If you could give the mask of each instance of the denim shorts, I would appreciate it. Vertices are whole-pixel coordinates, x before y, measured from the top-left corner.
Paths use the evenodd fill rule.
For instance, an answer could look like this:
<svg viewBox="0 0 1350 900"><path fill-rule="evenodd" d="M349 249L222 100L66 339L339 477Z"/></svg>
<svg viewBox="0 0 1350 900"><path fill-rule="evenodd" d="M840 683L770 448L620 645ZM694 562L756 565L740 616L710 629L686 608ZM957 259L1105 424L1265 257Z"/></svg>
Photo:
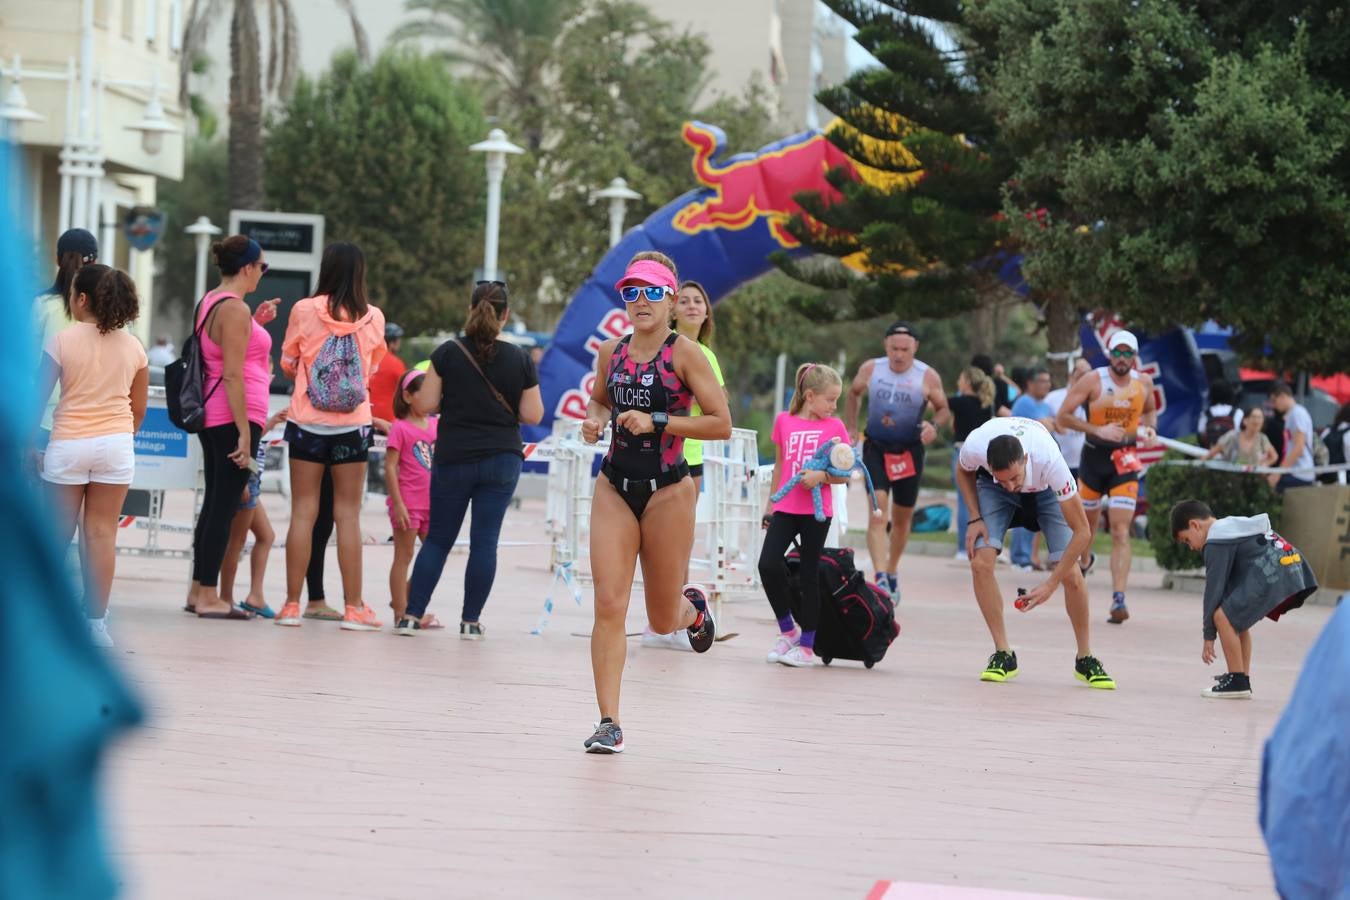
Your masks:
<svg viewBox="0 0 1350 900"><path fill-rule="evenodd" d="M979 514L983 519L989 535L988 540L978 539L975 544L976 549L987 546L1002 551L1004 535L1010 527L1021 527L1044 533L1050 563L1058 562L1067 548L1073 533L1064 516L1060 503L1053 490L1048 488L1033 494L1015 494L1005 490L981 470L977 479Z"/></svg>

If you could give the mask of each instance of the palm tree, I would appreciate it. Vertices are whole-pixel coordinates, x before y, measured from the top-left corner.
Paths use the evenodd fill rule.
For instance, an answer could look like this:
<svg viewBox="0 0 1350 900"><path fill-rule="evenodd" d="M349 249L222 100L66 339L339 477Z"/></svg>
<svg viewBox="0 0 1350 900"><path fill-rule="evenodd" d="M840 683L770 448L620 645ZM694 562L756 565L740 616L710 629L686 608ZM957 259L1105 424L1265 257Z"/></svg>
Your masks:
<svg viewBox="0 0 1350 900"><path fill-rule="evenodd" d="M435 53L451 63L466 66L485 87L489 111L499 118L509 118L521 124L530 150L538 150L544 141L543 119L546 106L546 87L551 75L559 36L582 6L582 0L405 0L405 10L426 15L408 20L394 32L393 41L429 39L439 45Z"/></svg>
<svg viewBox="0 0 1350 900"><path fill-rule="evenodd" d="M229 139L229 201L231 208L254 209L262 204L263 139L262 128L265 97L283 100L291 94L298 74L299 50L299 26L291 0L232 0L230 44ZM192 70L191 61L203 51L212 24L224 14L227 0L193 0L185 21L182 48L184 63L180 68L179 100L184 109L189 106L189 76ZM359 60L369 63L370 49L368 37L356 14L353 0L333 0L350 19ZM263 89L262 47L257 12L257 4L265 2L268 10L267 94Z"/></svg>

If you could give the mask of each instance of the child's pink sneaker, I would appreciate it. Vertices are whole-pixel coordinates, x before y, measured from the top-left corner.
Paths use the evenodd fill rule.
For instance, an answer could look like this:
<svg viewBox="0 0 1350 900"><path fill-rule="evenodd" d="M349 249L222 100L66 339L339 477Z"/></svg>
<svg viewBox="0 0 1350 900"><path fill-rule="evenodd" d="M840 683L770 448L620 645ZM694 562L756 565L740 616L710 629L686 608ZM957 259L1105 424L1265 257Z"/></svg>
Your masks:
<svg viewBox="0 0 1350 900"><path fill-rule="evenodd" d="M794 647L798 646L800 631L795 631L789 635L780 633L771 649L766 656L766 663L776 663Z"/></svg>
<svg viewBox="0 0 1350 900"><path fill-rule="evenodd" d="M809 649L797 644L792 647L789 651L779 657L778 663L793 667L813 667L821 665L820 659Z"/></svg>

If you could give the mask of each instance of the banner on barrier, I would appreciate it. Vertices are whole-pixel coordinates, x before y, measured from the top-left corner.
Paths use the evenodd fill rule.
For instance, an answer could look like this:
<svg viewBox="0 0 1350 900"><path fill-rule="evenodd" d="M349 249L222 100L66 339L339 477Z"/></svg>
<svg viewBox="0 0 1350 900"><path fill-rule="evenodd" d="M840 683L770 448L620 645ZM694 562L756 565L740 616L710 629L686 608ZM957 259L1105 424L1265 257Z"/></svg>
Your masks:
<svg viewBox="0 0 1350 900"><path fill-rule="evenodd" d="M200 447L196 438L179 429L170 421L162 398L152 398L141 427L134 435L136 466L132 488L139 490L192 489L196 486L200 462Z"/></svg>

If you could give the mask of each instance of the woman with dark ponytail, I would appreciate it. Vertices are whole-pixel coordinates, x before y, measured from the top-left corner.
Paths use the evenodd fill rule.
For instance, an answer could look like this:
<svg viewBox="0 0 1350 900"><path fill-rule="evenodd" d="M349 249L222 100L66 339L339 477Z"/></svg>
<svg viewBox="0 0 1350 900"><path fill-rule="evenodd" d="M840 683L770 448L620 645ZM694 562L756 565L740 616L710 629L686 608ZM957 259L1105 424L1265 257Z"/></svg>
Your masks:
<svg viewBox="0 0 1350 900"><path fill-rule="evenodd" d="M76 273L84 266L96 262L99 253L97 241L92 233L84 229L68 229L58 239L56 251L57 271L53 285L37 299L37 332L44 348L52 337L72 323L69 292ZM52 424L52 418L59 396L59 391L44 399L46 404L37 448L45 448Z"/></svg>
<svg viewBox="0 0 1350 900"><path fill-rule="evenodd" d="M51 435L43 461L42 478L47 483L60 526L61 546L68 544L79 522L84 542L85 600L91 638L97 646L112 647L105 620L115 564L115 544L119 515L135 470L133 435L143 420L147 402L148 373L146 352L138 339L122 329L138 316L138 300L134 283L125 273L95 263L82 266L71 279L67 304L75 323L51 337L46 346L39 386L47 395L59 380L63 392L54 413Z"/></svg>
<svg viewBox="0 0 1350 900"><path fill-rule="evenodd" d="M213 244L213 252L221 277L220 284L201 299L194 316L201 347L205 401L204 429L197 435L202 445L205 488L203 501L194 532L192 585L186 609L204 619L249 619L252 615L220 598L219 577L235 512L249 478L269 411L271 336L263 326L275 318L279 298L263 302L253 314L243 298L254 291L268 268L259 243L243 235L234 235Z"/></svg>
<svg viewBox="0 0 1350 900"><path fill-rule="evenodd" d="M497 338L509 316L508 287L501 281L482 281L473 290L463 339L451 339L435 350L419 394L440 398L430 501L430 522L410 578L407 608L397 623L396 634L411 635L423 628L423 618L450 551L456 541L466 513L472 505L469 558L466 567L460 638L481 641L485 633L479 618L495 580L498 536L520 475L523 459L520 423L538 424L544 410L535 367L525 350Z"/></svg>

